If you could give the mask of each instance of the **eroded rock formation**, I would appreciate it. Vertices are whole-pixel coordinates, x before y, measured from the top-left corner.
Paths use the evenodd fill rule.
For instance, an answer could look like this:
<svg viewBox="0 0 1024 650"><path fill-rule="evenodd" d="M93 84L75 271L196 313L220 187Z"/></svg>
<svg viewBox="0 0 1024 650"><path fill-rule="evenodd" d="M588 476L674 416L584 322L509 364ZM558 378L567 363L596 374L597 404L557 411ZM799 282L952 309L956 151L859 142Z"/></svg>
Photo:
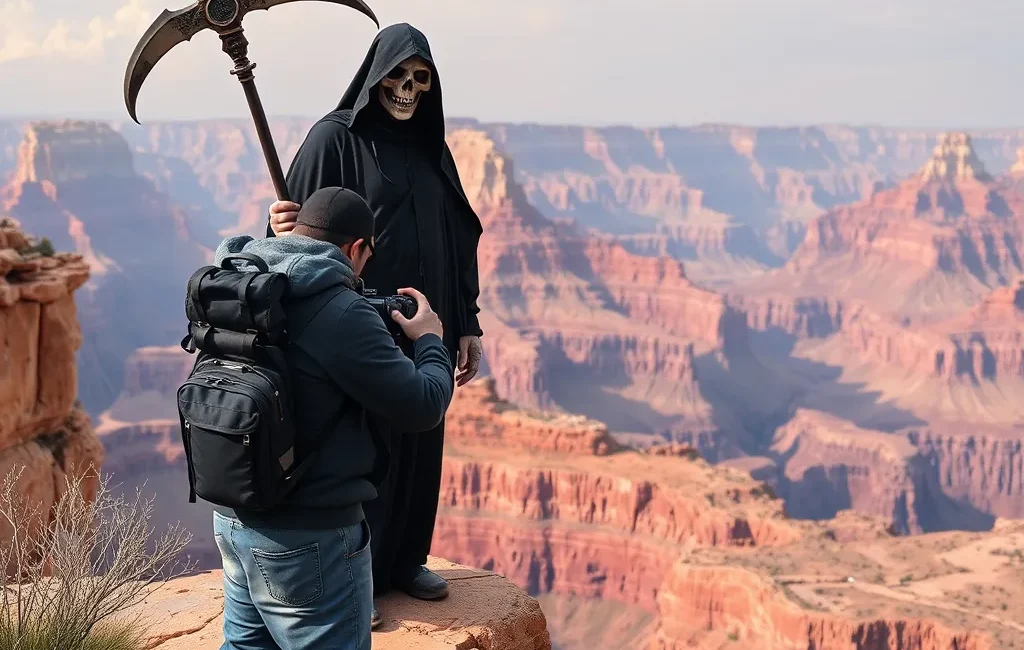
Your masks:
<svg viewBox="0 0 1024 650"><path fill-rule="evenodd" d="M918 174L890 189L880 191L863 200L833 209L810 222L805 239L783 269L755 282L740 293L796 297L817 296L865 302L879 310L903 315L952 313L977 303L990 289L1007 284L1024 270L1021 263L1024 196L1002 179L996 179L985 171L966 134L944 134L930 159Z"/></svg>
<svg viewBox="0 0 1024 650"><path fill-rule="evenodd" d="M847 620L808 611L795 605L777 584L749 571L727 567L697 567L681 562L673 566L658 595L660 624L648 646L650 650L681 650L685 648L714 648L729 647L730 641L750 647L778 650L890 650L894 648L958 650L989 650L993 647L986 635L976 632L956 632L942 624L931 621L910 621L897 619Z"/></svg>
<svg viewBox="0 0 1024 650"><path fill-rule="evenodd" d="M21 472L18 487L30 507L37 506L47 514L66 486L68 475L85 476L83 486L90 492L96 489L96 480L104 455L87 416L76 400L77 383L75 354L82 341L73 294L89 278L89 270L80 255L54 252L49 241L30 239L13 219L0 217L0 399L0 480L12 472ZM9 525L5 522L0 528L0 538L9 539Z"/></svg>
<svg viewBox="0 0 1024 650"><path fill-rule="evenodd" d="M601 425L581 417L525 411L496 397L493 382L478 381L458 390L449 415L453 432L446 447L441 508L431 553L501 574L536 597L578 599L571 626L591 625L587 603L615 603L639 621L655 620L630 646L717 648L730 641L766 648L885 648L888 638L925 650L991 649L988 635L1023 640L1013 626L1018 606L1003 612L998 603L1009 597L997 589L1019 590L1011 557L974 566L969 559L994 557L974 546L999 549L1024 541L1024 532L1008 525L989 533L891 537L888 520L844 511L825 523L791 521L771 488L739 470L707 464L686 446L664 445L643 453L619 448ZM149 422L105 433L110 449L108 468L128 484L138 475L169 494L187 485L184 465L177 446L175 423ZM873 454L894 466L907 447L890 454L894 441L879 439L873 452L864 441L852 443L839 430L833 442L828 431L794 432L802 463L814 461L810 437L851 448L846 463L861 462L858 479L882 501L889 489L883 475L876 482ZM131 363L165 364L166 371L151 370L155 385L170 385L173 372L184 372L179 353L149 350ZM185 507L180 498L169 500L159 517L187 521L197 507ZM191 553L217 563L212 539L199 536ZM567 622L548 618L556 642ZM925 605L904 609L908 595ZM218 633L215 622L204 634ZM195 524L209 523L207 512Z"/></svg>
<svg viewBox="0 0 1024 650"><path fill-rule="evenodd" d="M619 449L619 445L602 423L577 415L531 412L510 408L508 403L498 398L494 378L485 378L459 391L459 399L454 400L446 419L445 439L458 444L495 444L530 451L539 450L583 454L605 455Z"/></svg>
<svg viewBox="0 0 1024 650"><path fill-rule="evenodd" d="M605 422L615 430L657 433L697 445L711 457L737 456L746 438L744 422L779 407L779 390L769 387L731 413L714 414L714 403L744 390L743 382L760 381L771 386L748 346L745 316L715 293L695 286L686 276L681 263L670 257L646 257L631 253L611 238L584 233L572 225L548 220L528 203L524 189L515 182L512 163L487 134L471 129L449 133L449 141L468 194L485 226L479 252L487 368L496 379L499 394L520 404L582 413Z"/></svg>
<svg viewBox="0 0 1024 650"><path fill-rule="evenodd" d="M207 260L217 242L215 233L201 217L188 209L177 206L134 170L132 153L125 139L107 124L95 122L33 122L26 127L12 179L0 192L0 207L31 224L36 235L48 237L57 249L76 251L89 266L90 277L86 290L77 295L84 340L79 357L80 397L90 413L97 414L114 402L123 384L123 362L136 347L155 344L164 345L180 337L183 318L181 297L190 274Z"/></svg>
<svg viewBox="0 0 1024 650"><path fill-rule="evenodd" d="M1024 630L1015 624L1015 614L999 606L1008 590L1019 592L1011 559L973 565L971 558L1024 540L1024 528L1007 524L990 533L893 537L886 520L844 510L822 523L789 521L770 488L739 471L706 464L687 448L666 446L659 452L620 451L596 456L590 448L567 454L538 449L531 439L510 435L497 438L486 432L478 442L466 433L446 449L442 510L435 531L433 551L501 573L547 601L573 598L572 633L559 629L567 623L549 618L553 639L586 637L577 626L597 623L609 611L598 601L614 601L631 608L642 637L633 637L629 647L659 649L749 647L773 649L850 649L989 650L1024 641ZM890 476L871 476L880 459L900 473L900 460L917 452L905 439L900 444L875 431L874 447L861 436L844 436L839 423L826 430L807 431L816 424L810 414L799 414L790 430L779 434L780 453L804 454L797 462L808 464L816 445L843 445L861 466L854 479L865 483L884 507L887 497L891 509L903 498L913 507L913 481L908 479L906 494L886 497ZM477 421L505 421L509 406L479 409L480 399L464 388L454 409L474 408ZM649 614L655 617L653 629L641 624ZM486 396L487 387L471 387Z"/></svg>

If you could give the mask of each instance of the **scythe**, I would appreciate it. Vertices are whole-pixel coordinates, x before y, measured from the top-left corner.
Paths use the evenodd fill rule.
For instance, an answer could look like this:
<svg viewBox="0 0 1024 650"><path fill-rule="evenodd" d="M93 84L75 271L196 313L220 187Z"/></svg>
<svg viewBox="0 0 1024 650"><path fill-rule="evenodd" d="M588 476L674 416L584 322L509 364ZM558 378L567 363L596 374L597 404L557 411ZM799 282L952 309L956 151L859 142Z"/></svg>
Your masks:
<svg viewBox="0 0 1024 650"><path fill-rule="evenodd" d="M242 20L249 11L262 10L300 0L199 0L189 7L174 11L164 10L145 33L137 45L127 67L124 83L124 96L129 115L137 124L136 101L144 81L164 55L181 42L188 41L196 34L205 29L211 29L221 37L223 51L231 57L235 67L229 72L237 77L243 88L277 195L279 200L289 200L285 178L269 127L266 115L255 85L253 70L256 66L248 58L248 41L243 33ZM352 7L367 16L379 27L379 22L370 7L362 0L319 0Z"/></svg>

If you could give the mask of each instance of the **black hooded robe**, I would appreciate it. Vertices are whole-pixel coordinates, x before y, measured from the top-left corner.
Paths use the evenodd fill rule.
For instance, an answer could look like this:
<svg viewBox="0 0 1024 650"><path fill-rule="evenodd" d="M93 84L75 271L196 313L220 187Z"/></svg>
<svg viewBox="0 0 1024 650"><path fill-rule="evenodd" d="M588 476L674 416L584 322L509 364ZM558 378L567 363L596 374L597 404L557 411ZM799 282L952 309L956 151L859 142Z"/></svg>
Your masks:
<svg viewBox="0 0 1024 650"><path fill-rule="evenodd" d="M413 117L403 123L392 119L378 103L376 85L395 65L416 54L435 68L427 41L422 33L405 23L386 27L377 36L337 108L314 125L296 155L286 178L291 199L300 204L320 187L344 186L365 197L376 217L375 254L361 274L367 288L376 289L381 296L393 295L399 287L410 286L422 290L443 322L445 343L454 364L461 336L482 335L477 316L479 287L476 253L482 227L463 190L453 158L446 144L440 80L434 68L431 89L421 97ZM430 432L407 435L395 430L390 437L391 466L389 476L378 492L378 498L364 506L371 529L375 596L391 589L392 577L426 563L439 500L444 422ZM268 223L267 236L274 236Z"/></svg>

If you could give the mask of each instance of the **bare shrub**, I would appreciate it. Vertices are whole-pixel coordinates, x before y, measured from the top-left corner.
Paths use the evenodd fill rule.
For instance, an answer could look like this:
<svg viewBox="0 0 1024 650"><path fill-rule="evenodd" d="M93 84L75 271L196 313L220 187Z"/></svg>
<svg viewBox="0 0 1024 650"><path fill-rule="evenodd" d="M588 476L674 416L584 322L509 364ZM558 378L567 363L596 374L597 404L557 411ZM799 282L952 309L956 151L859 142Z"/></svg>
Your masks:
<svg viewBox="0 0 1024 650"><path fill-rule="evenodd" d="M107 476L99 477L94 499L89 499L91 483L97 480L96 474L69 474L60 497L50 511L30 505L17 486L22 470L14 469L5 477L0 494L0 522L5 522L13 532L9 542L0 546L0 566L6 567L8 577L0 601L0 650L130 650L141 648L143 633L140 619L129 611L163 583L192 569L192 564L177 560L192 536L176 524L158 536L149 524L153 514L153 500L144 498L138 488L133 497L113 496Z"/></svg>

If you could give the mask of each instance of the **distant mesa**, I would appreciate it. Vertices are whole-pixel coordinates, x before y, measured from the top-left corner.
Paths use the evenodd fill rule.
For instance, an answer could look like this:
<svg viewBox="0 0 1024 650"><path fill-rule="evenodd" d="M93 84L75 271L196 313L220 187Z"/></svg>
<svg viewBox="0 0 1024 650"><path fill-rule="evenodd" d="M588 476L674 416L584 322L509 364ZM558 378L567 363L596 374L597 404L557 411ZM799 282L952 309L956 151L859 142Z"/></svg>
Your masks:
<svg viewBox="0 0 1024 650"><path fill-rule="evenodd" d="M803 299L822 299L837 303L863 303L877 311L901 316L932 315L949 316L979 303L991 290L1006 285L1024 272L1024 194L1005 178L995 178L984 168L967 133L950 133L941 135L930 158L917 173L892 188L882 190L863 200L835 208L809 222L805 237L782 269L740 286L735 292L751 297L744 304L773 301L778 311L782 296Z"/></svg>
<svg viewBox="0 0 1024 650"><path fill-rule="evenodd" d="M983 181L990 181L994 178L985 170L983 164L975 152L970 135L963 133L945 133L940 135L931 159L926 163L920 174L920 179L924 182L929 182L935 180L954 181L972 179Z"/></svg>
<svg viewBox="0 0 1024 650"><path fill-rule="evenodd" d="M1015 162L1010 168L1010 174L1014 176L1024 176L1024 147L1022 147L1017 149L1016 155L1017 157Z"/></svg>

